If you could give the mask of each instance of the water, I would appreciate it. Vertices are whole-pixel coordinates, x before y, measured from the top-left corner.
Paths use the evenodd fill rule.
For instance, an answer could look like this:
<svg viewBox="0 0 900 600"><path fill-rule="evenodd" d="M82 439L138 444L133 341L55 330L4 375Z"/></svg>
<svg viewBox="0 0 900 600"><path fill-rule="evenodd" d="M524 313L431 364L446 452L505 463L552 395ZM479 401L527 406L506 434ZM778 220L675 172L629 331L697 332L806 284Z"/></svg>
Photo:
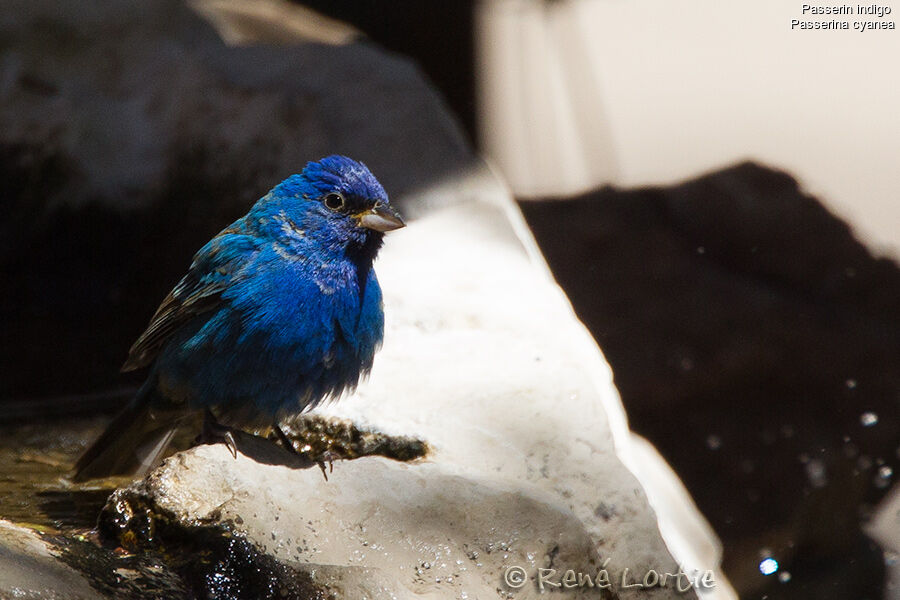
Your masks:
<svg viewBox="0 0 900 600"><path fill-rule="evenodd" d="M67 481L71 466L89 441L94 438L108 419L101 417L39 424L0 425L0 519L33 527L58 531L93 529L99 511L118 482L110 480L96 485L73 485Z"/></svg>

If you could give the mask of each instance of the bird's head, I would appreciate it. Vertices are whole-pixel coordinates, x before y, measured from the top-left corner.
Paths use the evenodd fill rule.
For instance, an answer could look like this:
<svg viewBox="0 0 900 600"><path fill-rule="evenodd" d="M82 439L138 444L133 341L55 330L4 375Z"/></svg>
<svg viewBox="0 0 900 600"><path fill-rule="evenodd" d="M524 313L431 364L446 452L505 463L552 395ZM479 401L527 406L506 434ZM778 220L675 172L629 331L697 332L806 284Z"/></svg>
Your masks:
<svg viewBox="0 0 900 600"><path fill-rule="evenodd" d="M406 226L401 217L393 208L383 187L365 165L344 156L332 155L314 162L309 162L300 174L291 176L276 187L267 197L267 210L284 212L300 235L316 237L328 243L338 243L377 251L384 233Z"/></svg>

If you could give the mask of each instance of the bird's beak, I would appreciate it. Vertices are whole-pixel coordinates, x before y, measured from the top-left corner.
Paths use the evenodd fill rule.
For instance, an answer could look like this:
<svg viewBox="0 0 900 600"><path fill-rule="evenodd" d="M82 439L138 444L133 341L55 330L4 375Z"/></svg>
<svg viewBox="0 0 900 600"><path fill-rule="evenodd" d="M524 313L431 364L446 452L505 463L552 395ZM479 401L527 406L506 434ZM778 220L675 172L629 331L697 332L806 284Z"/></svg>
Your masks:
<svg viewBox="0 0 900 600"><path fill-rule="evenodd" d="M382 204L376 206L369 210L365 211L357 216L359 226L381 232L386 232L401 228L406 225L398 213L391 206Z"/></svg>

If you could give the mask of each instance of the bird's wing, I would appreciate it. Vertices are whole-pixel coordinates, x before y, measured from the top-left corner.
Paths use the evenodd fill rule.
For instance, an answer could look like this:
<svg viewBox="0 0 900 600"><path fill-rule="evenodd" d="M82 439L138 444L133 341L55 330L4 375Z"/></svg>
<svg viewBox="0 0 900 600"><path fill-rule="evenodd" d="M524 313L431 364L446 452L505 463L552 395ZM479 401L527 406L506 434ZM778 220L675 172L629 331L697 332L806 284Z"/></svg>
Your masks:
<svg viewBox="0 0 900 600"><path fill-rule="evenodd" d="M237 278L241 277L242 269L255 254L259 246L258 238L240 232L233 226L222 232L205 245L194 257L189 271L165 298L151 319L147 328L130 348L128 357L121 370L125 372L147 366L154 360L169 337L178 329L197 315L212 310L220 304L222 292Z"/></svg>

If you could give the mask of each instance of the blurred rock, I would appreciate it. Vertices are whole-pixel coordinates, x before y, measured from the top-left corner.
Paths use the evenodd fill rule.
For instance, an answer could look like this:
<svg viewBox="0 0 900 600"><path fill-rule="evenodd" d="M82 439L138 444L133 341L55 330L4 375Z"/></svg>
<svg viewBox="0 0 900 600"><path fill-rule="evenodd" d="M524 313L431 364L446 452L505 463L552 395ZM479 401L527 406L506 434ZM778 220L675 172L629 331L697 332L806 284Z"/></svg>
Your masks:
<svg viewBox="0 0 900 600"><path fill-rule="evenodd" d="M886 597L896 596L900 588L900 486L896 486L879 505L865 529L867 534L877 541L884 550L884 557L886 573L885 584Z"/></svg>
<svg viewBox="0 0 900 600"><path fill-rule="evenodd" d="M50 0L13 0L0 14L0 178L4 183L0 229L0 275L6 283L0 299L0 398L80 393L121 386L117 368L158 303L186 269L195 250L281 180L323 154L344 153L369 164L408 219L427 211L434 200L417 192L469 166L475 158L442 101L413 64L354 37L333 23L316 29L332 43L309 43L307 12L286 4L259 1L242 5L214 0L195 3L223 29L247 44L253 32L284 45L227 46L212 26L178 0L60 3Z"/></svg>
<svg viewBox="0 0 900 600"><path fill-rule="evenodd" d="M348 24L327 17L305 6L283 0L189 0L190 6L213 24L224 41L230 45L263 44L292 45L304 42L315 42L327 44L347 44L360 37L361 33Z"/></svg>
<svg viewBox="0 0 900 600"><path fill-rule="evenodd" d="M98 600L104 597L91 587L86 579L75 570L58 561L51 545L47 544L35 531L0 520L0 598L31 600Z"/></svg>
<svg viewBox="0 0 900 600"><path fill-rule="evenodd" d="M131 1L82 3L66 7L51 1L15 1L3 13L0 31L4 43L0 63L0 145L36 148L65 166L67 177L49 203L99 200L120 207L147 205L158 198L183 162L193 157L193 178L230 179L242 186L229 198L210 199L211 206L238 199L251 200L310 160L331 153L344 153L365 161L394 195L401 195L470 164L472 155L440 99L411 63L363 42L324 45L307 42L308 36L295 32L293 45L227 47L210 25L178 0L144 3ZM298 21L300 8L272 3L268 13L257 11L256 22ZM205 13L231 15L238 8L223 2L199 2ZM244 5L245 12L265 2Z"/></svg>
<svg viewBox="0 0 900 600"><path fill-rule="evenodd" d="M891 260L874 258L817 200L803 193L789 175L747 162L673 187L626 190L607 188L579 197L520 204L554 273L608 357L634 430L648 438L676 470L724 543L724 569L741 594L767 594L771 598L815 598L825 588L836 597L880 597L883 567L880 551L862 533L860 525L889 488L898 467L900 368L900 271ZM769 552L789 575L788 582L759 573L761 556Z"/></svg>

